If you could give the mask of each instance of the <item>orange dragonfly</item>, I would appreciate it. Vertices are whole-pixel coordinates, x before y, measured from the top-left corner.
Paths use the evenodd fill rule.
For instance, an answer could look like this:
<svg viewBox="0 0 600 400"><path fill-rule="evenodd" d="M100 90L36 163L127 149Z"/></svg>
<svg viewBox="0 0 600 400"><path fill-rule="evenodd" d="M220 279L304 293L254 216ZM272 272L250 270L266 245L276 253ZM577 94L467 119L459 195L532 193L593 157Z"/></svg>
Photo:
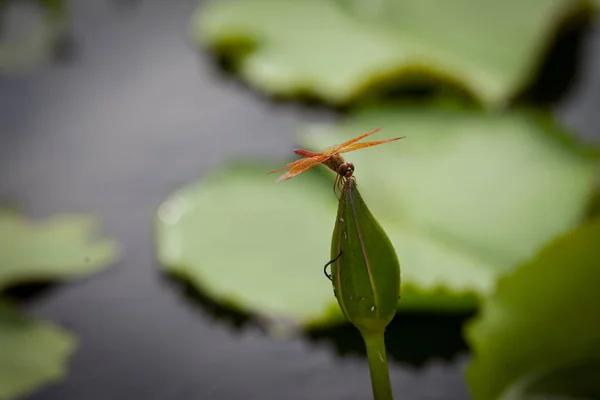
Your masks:
<svg viewBox="0 0 600 400"><path fill-rule="evenodd" d="M305 157L288 164L282 168L269 172L268 175L285 169L289 169L286 173L277 179L275 183L290 179L315 166L321 164L325 165L337 174L334 183L334 194L336 187L341 190L339 185L344 183L348 178L353 178L354 168L353 164L344 160L341 154L364 148L395 141L405 137L400 137L378 141L358 143L357 142L379 131L382 127L379 127L341 144L332 146L325 149L321 152L317 153L302 149L294 149L295 154Z"/></svg>

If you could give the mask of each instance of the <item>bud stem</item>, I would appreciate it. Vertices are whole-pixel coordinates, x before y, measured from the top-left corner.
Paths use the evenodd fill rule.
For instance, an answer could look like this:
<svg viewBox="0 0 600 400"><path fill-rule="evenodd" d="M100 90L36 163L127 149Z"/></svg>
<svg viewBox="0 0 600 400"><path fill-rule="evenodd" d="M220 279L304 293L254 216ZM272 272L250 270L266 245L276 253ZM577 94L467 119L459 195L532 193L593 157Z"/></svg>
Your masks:
<svg viewBox="0 0 600 400"><path fill-rule="evenodd" d="M370 332L364 331L361 332L366 348L372 385L374 400L393 400L391 385L386 355L384 332Z"/></svg>

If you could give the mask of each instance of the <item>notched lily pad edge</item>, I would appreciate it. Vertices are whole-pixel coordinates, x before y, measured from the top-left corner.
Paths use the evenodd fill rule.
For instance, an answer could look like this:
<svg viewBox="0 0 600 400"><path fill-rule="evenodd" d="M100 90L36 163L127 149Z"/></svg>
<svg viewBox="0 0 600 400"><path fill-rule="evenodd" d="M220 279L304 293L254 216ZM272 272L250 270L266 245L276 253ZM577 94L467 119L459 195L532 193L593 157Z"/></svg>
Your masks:
<svg viewBox="0 0 600 400"><path fill-rule="evenodd" d="M288 90L275 88L256 79L243 68L244 57L260 48L260 38L248 34L245 29L238 29L231 26L221 27L213 27L210 21L210 7L216 7L217 2L199 5L193 14L187 30L194 44L211 52L230 65L232 70L240 74L252 86L263 92L268 96L283 100L304 99L336 107L345 107L362 104L364 99L377 99L384 94L384 88L412 88L416 82L418 87L424 86L434 88L441 86L467 96L474 104L484 108L495 109L502 109L513 103L534 84L535 77L562 32L563 27L580 18L592 16L600 9L600 0L581 0L573 4L566 5L561 16L549 28L544 42L538 50L527 72L523 74L522 79L506 91L507 96L491 95L487 96L467 81L461 79L461 73L449 71L439 67L439 63L415 62L406 62L402 65L371 75L355 85L355 89L348 96L331 96L307 84L296 84Z"/></svg>

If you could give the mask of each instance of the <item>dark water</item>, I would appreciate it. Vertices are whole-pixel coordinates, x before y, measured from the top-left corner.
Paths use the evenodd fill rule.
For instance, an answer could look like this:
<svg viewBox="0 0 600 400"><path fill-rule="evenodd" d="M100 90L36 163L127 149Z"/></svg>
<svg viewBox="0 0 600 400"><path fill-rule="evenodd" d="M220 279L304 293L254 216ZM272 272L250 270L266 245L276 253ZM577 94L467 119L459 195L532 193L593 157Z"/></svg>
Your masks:
<svg viewBox="0 0 600 400"><path fill-rule="evenodd" d="M160 202L172 191L204 175L228 158L243 155L288 155L296 123L306 118L331 118L327 111L267 101L238 83L218 75L206 57L193 50L185 31L194 4L190 1L117 1L79 0L75 5L72 27L72 42L61 59L30 75L0 79L0 200L17 204L31 215L42 217L58 212L91 212L103 218L105 231L123 242L126 254L117 266L91 279L46 290L24 303L31 312L53 321L76 333L81 341L79 351L72 357L69 376L63 383L42 389L30 398L38 400L100 399L370 399L371 393L367 364L360 354L361 345L355 330L342 328L314 334L315 338L276 341L248 323L236 328L230 318L214 318L212 313L189 302L179 288L158 274L152 243L152 219ZM433 317L414 315L398 318L389 332L401 338L389 346L396 357L390 366L395 395L405 399L468 399L461 372L467 357L460 333L461 317ZM600 25L596 24L581 40L581 54L573 50L575 42L568 33L557 48L581 62L574 72L568 62L548 71L534 93L523 96L541 102L552 97L561 120L587 138L598 135L600 100ZM551 88L560 87L560 97ZM564 93L564 82L572 83Z"/></svg>

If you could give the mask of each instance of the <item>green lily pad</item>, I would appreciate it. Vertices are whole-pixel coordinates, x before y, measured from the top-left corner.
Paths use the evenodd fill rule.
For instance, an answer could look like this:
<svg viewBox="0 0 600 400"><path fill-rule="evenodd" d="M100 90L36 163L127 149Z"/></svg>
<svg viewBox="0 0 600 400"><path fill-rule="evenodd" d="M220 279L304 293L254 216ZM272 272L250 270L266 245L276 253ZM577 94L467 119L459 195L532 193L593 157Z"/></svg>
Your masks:
<svg viewBox="0 0 600 400"><path fill-rule="evenodd" d="M600 398L600 382L597 377L600 376L600 358L596 360L592 360L574 364L569 364L558 368L554 368L536 373L532 373L511 386L500 398L500 400L590 400Z"/></svg>
<svg viewBox="0 0 600 400"><path fill-rule="evenodd" d="M80 215L57 215L43 221L29 221L17 213L4 210L0 212L0 290L16 284L58 279L77 278L89 275L103 269L118 256L119 248L117 242L107 239L93 241L92 235L98 224L92 217Z"/></svg>
<svg viewBox="0 0 600 400"><path fill-rule="evenodd" d="M349 154L345 157L356 165L355 175L365 202L385 229L397 252L402 268L401 308L421 310L473 310L480 296L492 292L497 275L533 254L549 240L576 225L582 220L595 185L595 175L599 168L598 154L571 142L549 125L525 114L504 115L452 110L419 110L390 107L377 110L367 110L348 119L335 128L311 129L300 138L307 148L315 150L347 139L380 125L385 126L376 139L407 135L403 140ZM342 316L332 295L330 282L322 275L321 268L329 259L330 232L335 221L337 202L332 192L333 174L322 165L291 180L276 184L274 176L264 174L280 165L248 164L223 169L205 180L177 191L159 208L157 224L158 258L166 269L185 278L217 300L250 312L288 317L308 325L331 322Z"/></svg>
<svg viewBox="0 0 600 400"><path fill-rule="evenodd" d="M298 139L306 148L317 149L343 141L378 126L384 127L372 140L406 135L403 140L379 147L346 154L346 159L354 162L361 191L378 218L389 218L402 228L403 237L397 248L403 266L407 265L413 245L401 245L413 241L429 245L420 252L430 258L441 249L449 249L436 262L447 264L455 259L450 254L460 255L460 264L468 260L474 271L484 266L496 270L505 270L530 258L542 246L554 237L575 226L581 221L591 203L600 166L598 149L581 146L542 116L523 111L510 114L448 109L401 108L394 104L365 109L346 119L335 129L310 128ZM403 272L408 274L411 267L405 267Z"/></svg>
<svg viewBox="0 0 600 400"><path fill-rule="evenodd" d="M480 315L465 330L473 351L473 359L466 372L468 384L475 400L496 399L505 391L504 398L519 398L534 394L562 396L557 398L596 398L600 391L597 378L600 364L600 293L597 286L600 281L600 219L595 219L559 238L547 246L533 259L499 281L496 292L484 301Z"/></svg>
<svg viewBox="0 0 600 400"><path fill-rule="evenodd" d="M59 381L65 376L67 359L74 352L76 345L76 339L62 330L46 322L36 321L21 314L4 302L0 304L0 400L16 399L30 393L40 386Z"/></svg>
<svg viewBox="0 0 600 400"><path fill-rule="evenodd" d="M67 0L32 0L15 2L0 1L0 74L10 74L28 72L45 62L50 58L58 41L65 36L68 26L68 7ZM8 17L12 7L25 10L29 8L35 11L28 14L36 16L31 24L15 23L11 24ZM13 24L17 30L23 30L21 25L28 25L27 32L20 34L18 38L7 37L6 31L12 32L13 29L9 29Z"/></svg>
<svg viewBox="0 0 600 400"><path fill-rule="evenodd" d="M98 223L91 217L80 215L57 215L42 221L29 221L15 211L0 208L0 291L16 284L59 279L70 279L90 275L109 265L118 256L119 247L115 241L106 239L93 241L92 234ZM31 392L42 385L58 381L66 374L66 360L75 349L76 341L71 335L48 323L34 320L20 314L6 303L0 301L0 400L5 400L20 397Z"/></svg>
<svg viewBox="0 0 600 400"><path fill-rule="evenodd" d="M529 83L559 24L570 15L598 5L592 0L530 0L526 1L412 0L278 0L247 0L243 1L214 1L202 4L194 15L191 30L197 44L209 47L233 60L242 77L259 90L271 95L290 96L309 94L331 104L342 105L355 101L372 88L382 88L394 83L406 84L422 78L448 81L464 90L486 105L495 107L504 105Z"/></svg>
<svg viewBox="0 0 600 400"><path fill-rule="evenodd" d="M301 320L308 320L322 315L335 301L332 294L331 284L322 273L322 266L328 261L332 228L336 213L335 199L329 185L322 185L314 171L307 172L307 176L291 185L275 185L273 176L264 176L273 165L247 165L241 164L225 169L194 185L184 188L171 196L159 207L157 220L158 258L167 270L188 280L211 296L234 307L257 311L264 315L277 317L286 316Z"/></svg>

